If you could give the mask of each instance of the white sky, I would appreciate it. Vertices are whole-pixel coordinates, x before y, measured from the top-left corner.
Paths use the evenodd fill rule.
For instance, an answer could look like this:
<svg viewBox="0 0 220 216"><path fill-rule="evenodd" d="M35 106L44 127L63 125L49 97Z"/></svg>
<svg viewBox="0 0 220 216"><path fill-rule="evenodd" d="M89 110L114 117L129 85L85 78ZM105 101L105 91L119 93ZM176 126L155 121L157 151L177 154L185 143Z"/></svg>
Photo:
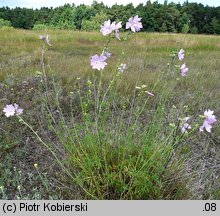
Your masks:
<svg viewBox="0 0 220 216"><path fill-rule="evenodd" d="M13 7L17 7L38 8L45 6L48 7L55 7L63 5L66 3L74 3L77 5L84 3L84 4L89 5L94 1L92 0L0 0L0 7L6 6ZM132 2L134 6L136 6L140 3L144 3L144 4L148 1L146 0L97 0L98 2L102 2L101 1L105 4L109 6L116 3L119 4L127 4ZM220 0L188 0L188 2L195 2L205 4L203 5L216 6L214 7L220 6ZM177 3L180 2L181 4L186 0L168 0L168 2L173 2ZM163 3L165 1L163 0L158 0L159 3ZM153 1L155 0L150 0Z"/></svg>

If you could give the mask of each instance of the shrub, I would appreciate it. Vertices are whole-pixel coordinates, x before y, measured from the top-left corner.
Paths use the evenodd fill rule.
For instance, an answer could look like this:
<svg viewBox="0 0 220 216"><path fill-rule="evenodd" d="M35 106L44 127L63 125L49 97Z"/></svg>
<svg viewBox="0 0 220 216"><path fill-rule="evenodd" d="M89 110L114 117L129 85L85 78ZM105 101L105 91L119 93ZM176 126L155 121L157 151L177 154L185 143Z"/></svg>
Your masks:
<svg viewBox="0 0 220 216"><path fill-rule="evenodd" d="M0 20L0 28L5 27L11 27L11 22L7 20L1 19Z"/></svg>
<svg viewBox="0 0 220 216"><path fill-rule="evenodd" d="M34 30L47 30L47 26L44 24L34 24L33 29Z"/></svg>
<svg viewBox="0 0 220 216"><path fill-rule="evenodd" d="M190 29L188 24L184 24L181 30L181 32L186 34L187 33L188 33Z"/></svg>
<svg viewBox="0 0 220 216"><path fill-rule="evenodd" d="M194 26L194 27L191 28L190 32L193 34L198 34L198 28Z"/></svg>

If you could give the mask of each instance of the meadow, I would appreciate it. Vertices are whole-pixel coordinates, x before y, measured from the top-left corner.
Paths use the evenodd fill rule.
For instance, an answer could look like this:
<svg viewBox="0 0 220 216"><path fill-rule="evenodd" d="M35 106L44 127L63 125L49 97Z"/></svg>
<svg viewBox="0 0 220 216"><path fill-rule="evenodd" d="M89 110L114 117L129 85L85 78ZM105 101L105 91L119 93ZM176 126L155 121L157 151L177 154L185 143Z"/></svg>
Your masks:
<svg viewBox="0 0 220 216"><path fill-rule="evenodd" d="M130 34L127 40L119 41L113 38L107 50L112 54L102 72L91 69L90 57L96 53L100 55L108 39L98 32L56 31L39 32L1 28L0 33L0 111L8 104L16 103L25 110L21 116L8 118L1 111L0 127L0 199L220 199L220 128L218 123L220 115L220 36L182 34L156 33L142 33ZM204 111L209 109L213 110L217 120L212 129L211 133L198 131L202 124ZM184 117L190 117L189 123L192 128L182 135L180 128ZM48 34L50 38L51 48L39 40L39 34ZM185 63L189 69L187 76L180 76L179 64ZM176 54L181 49L185 50L185 60L180 63ZM128 66L122 74L117 68L122 62ZM153 97L146 94L146 90L154 93ZM125 38L127 33L122 33L120 37Z"/></svg>

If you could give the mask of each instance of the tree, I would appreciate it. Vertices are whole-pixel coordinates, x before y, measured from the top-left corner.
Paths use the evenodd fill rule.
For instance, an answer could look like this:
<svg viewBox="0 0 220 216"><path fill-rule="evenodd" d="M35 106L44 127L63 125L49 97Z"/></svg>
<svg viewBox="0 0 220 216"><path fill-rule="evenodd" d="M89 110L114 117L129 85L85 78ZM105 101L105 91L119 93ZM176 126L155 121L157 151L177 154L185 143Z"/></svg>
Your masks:
<svg viewBox="0 0 220 216"><path fill-rule="evenodd" d="M96 16L90 18L90 20L84 20L82 21L81 30L88 31L98 31L100 30L100 26L108 19L108 15L101 11L100 13L96 14Z"/></svg>
<svg viewBox="0 0 220 216"><path fill-rule="evenodd" d="M220 34L220 21L215 17L213 18L212 19L211 23L212 29L214 34Z"/></svg>
<svg viewBox="0 0 220 216"><path fill-rule="evenodd" d="M93 16L95 16L95 10L91 7L84 5L80 5L76 7L74 11L74 18L73 20L75 24L77 29L79 30L81 29L82 21L84 20L88 20Z"/></svg>
<svg viewBox="0 0 220 216"><path fill-rule="evenodd" d="M180 4L170 3L166 0L161 4L156 1L153 2L149 0L144 4L140 4L135 8L132 3L125 5L115 4L110 7L105 6L103 2L99 3L95 0L90 7L83 4L76 6L73 4L66 4L60 7L52 8L43 7L39 9L15 8L4 7L0 8L0 19L7 20L10 22L13 27L18 28L30 29L35 28L44 28L65 29L76 29L81 30L81 29L89 31L98 30L101 21L98 19L102 19L102 24L104 18L113 21L121 21L124 29L127 21L131 16L139 15L142 19L143 31L178 32L188 32L189 28L191 33L219 34L220 12L220 7L211 7L196 3L190 3L187 1L182 5Z"/></svg>

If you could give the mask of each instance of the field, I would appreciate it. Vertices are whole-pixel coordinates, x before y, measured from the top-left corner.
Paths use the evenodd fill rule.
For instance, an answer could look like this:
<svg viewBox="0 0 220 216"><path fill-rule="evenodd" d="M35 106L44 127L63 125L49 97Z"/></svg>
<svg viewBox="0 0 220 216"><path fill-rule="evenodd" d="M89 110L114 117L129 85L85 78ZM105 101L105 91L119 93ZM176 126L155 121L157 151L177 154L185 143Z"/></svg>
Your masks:
<svg viewBox="0 0 220 216"><path fill-rule="evenodd" d="M71 31L49 31L51 48L39 40L39 35L45 32L18 30L7 28L0 30L0 110L8 104L16 103L25 110L21 116L8 118L1 111L0 126L0 198L5 199L220 199L220 128L219 124L220 112L220 36L181 34L138 33L129 35L127 40L119 41L113 38L107 50L113 54L107 61L107 66L103 71L93 70L90 65L90 57L96 53L100 55L108 39L99 33L94 33ZM198 131L204 120L204 110L213 110L217 120L210 133ZM189 117L189 123L193 129L186 128L188 132L182 134L180 128L185 117ZM187 76L181 77L179 66L184 62L189 69ZM175 55L181 49L185 49L185 58L181 63ZM128 68L122 73L116 69L122 63L126 63ZM146 91L152 92L154 96L149 96ZM126 37L126 33L122 33L121 38Z"/></svg>

